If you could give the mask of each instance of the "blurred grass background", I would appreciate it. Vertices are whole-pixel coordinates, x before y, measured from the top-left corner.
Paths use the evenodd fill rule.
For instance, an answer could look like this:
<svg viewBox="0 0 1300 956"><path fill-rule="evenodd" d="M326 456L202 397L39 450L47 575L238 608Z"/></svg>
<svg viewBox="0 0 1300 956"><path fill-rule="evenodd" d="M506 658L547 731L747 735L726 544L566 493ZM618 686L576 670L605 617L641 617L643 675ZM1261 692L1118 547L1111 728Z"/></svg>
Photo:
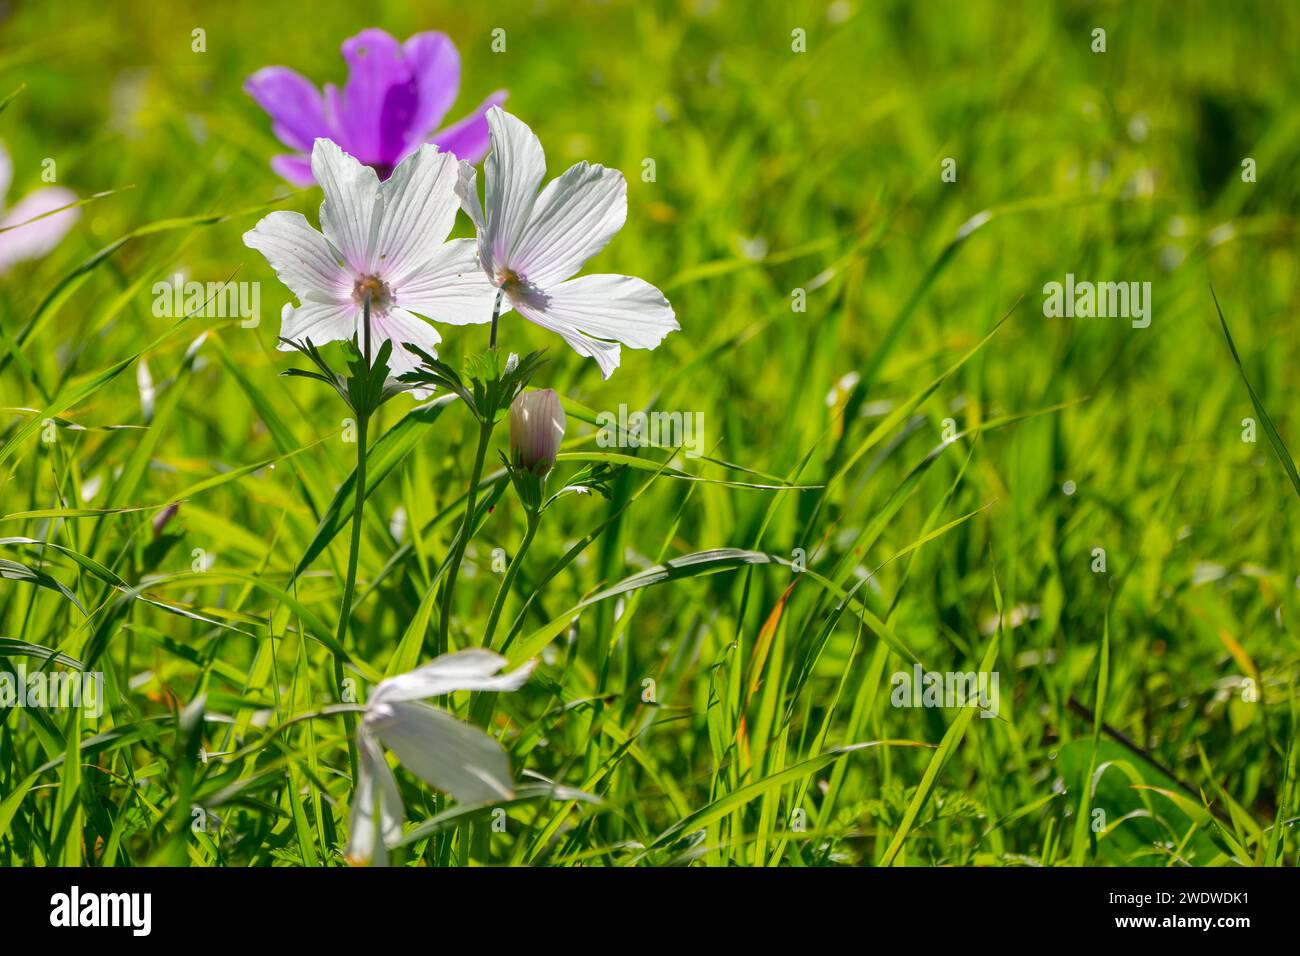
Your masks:
<svg viewBox="0 0 1300 956"><path fill-rule="evenodd" d="M1289 3L571 3L300 5L268 2L119 7L62 0L0 9L0 96L25 83L0 119L15 171L8 205L39 184L44 157L79 195L134 186L93 202L56 252L0 278L0 318L11 359L0 373L3 439L79 381L140 351L159 394L147 424L134 367L75 403L54 447L25 437L0 465L0 533L56 542L246 635L135 603L102 628L55 592L6 581L0 588L0 634L58 650L111 672L111 712L96 726L36 727L11 713L0 743L0 862L320 863L331 859L347 815L341 725L316 721L234 761L195 759L256 741L261 708L280 720L332 700L325 658L275 596L219 574L229 569L285 587L353 453L339 438L341 411L310 384L277 377L295 358L274 352L279 307L290 295L239 238L273 200L317 222L318 190L291 191L267 166L282 148L241 83L260 66L286 64L320 83L346 80L339 44L364 27L449 33L464 63L454 119L498 87L546 146L551 177L581 158L621 168L629 178L629 225L586 270L638 274L665 290L683 327L654 352L629 351L612 379L512 314L502 341L516 351L549 345L552 361L538 382L595 411L627 406L704 412L710 457L826 490L774 493L658 478L622 513L645 473L619 475L612 500L569 497L553 510L522 574L520 596L582 535L620 514L529 606L529 631L597 589L666 558L723 546L809 556L809 568L856 594L932 670L975 670L1007 607L997 653L1003 709L937 752L957 712L891 708L887 675L910 665L814 580L774 564L668 584L590 609L549 652L535 685L499 705L497 728L517 765L605 797L604 808L528 801L477 860L548 863L1295 863L1295 677L1300 659L1295 494L1263 434L1243 442L1243 418L1258 418L1225 343L1208 289L1213 282L1251 381L1285 440L1296 448L1297 174L1300 170L1300 7ZM457 408L443 414L369 502L355 655L382 673L426 593L453 526L436 520L464 494L475 425ZM262 327L206 319L154 346L171 321L153 316L151 285L179 271L198 281L261 281ZM1151 281L1153 323L1043 317L1042 286L1069 274L1096 281ZM492 548L514 552L524 521L507 494L473 543L458 600L463 645L493 599ZM177 539L151 549L150 511L91 517L11 517L30 510L164 505L198 481L304 448L295 456L190 497L169 529ZM295 586L298 600L332 623L347 545L338 539ZM1092 737L1103 629L1109 615L1109 678L1103 717L1142 753ZM67 555L9 545L89 599L96 583ZM1075 831L1086 769L1115 761L1088 801L1106 812L1105 832ZM198 215L213 218L132 239L70 284L77 265L144 224ZM60 764L28 778L108 727L130 728L72 774ZM907 404L1012 311L1008 322L913 411ZM449 360L485 347L485 331L442 329ZM205 689L209 719L196 742L175 715ZM418 822L443 808L403 775L408 817ZM407 859L444 859L451 831L443 827ZM923 743L832 756L830 747L870 740ZM189 572L194 548L213 554L212 585ZM193 805L216 812L222 825L192 836ZM377 436L409 410L405 398L384 408ZM964 435L929 461L951 417ZM750 480L742 473L686 460L694 473ZM571 419L570 441L587 449L593 430ZM943 159L956 159L957 182L940 181ZM979 512L902 556L934 529Z"/></svg>

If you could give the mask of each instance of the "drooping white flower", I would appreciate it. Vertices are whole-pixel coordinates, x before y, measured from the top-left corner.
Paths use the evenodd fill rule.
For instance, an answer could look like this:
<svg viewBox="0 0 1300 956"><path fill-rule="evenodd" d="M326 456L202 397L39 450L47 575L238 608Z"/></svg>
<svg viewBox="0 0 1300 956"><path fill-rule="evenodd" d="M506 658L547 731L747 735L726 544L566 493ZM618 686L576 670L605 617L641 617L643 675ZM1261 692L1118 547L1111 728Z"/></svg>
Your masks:
<svg viewBox="0 0 1300 956"><path fill-rule="evenodd" d="M471 649L441 656L408 673L382 681L369 696L357 733L358 767L347 856L352 863L387 865L387 846L400 838L404 812L395 777L384 756L384 746L393 752L404 766L427 783L468 804L479 804L514 796L508 757L496 741L481 730L421 701L457 691L512 691L525 683L536 662L530 662L507 674L498 674L507 659L485 649Z"/></svg>
<svg viewBox="0 0 1300 956"><path fill-rule="evenodd" d="M485 163L485 200L480 204L473 165L461 162L458 189L462 205L477 227L479 261L490 282L504 293L506 308L513 308L534 323L560 335L576 352L595 358L605 379L620 365L620 342L633 348L654 349L669 332L680 329L670 304L659 290L641 279L619 275L590 275L572 279L586 261L602 249L626 221L626 181L619 171L580 161L537 193L546 171L542 144L525 123L496 106L487 112L492 150Z"/></svg>
<svg viewBox="0 0 1300 956"><path fill-rule="evenodd" d="M301 214L287 211L271 212L243 237L246 245L263 253L283 283L296 295L300 304L283 306L280 338L322 343L364 337L363 304L367 291L371 298L371 355L388 339L394 343L389 365L393 377L417 367L420 361L401 345L410 341L433 355L441 336L419 315L448 325L490 322L495 293L476 265L473 239L447 240L457 211L455 157L427 144L402 161L385 182L329 139L318 138L312 151L312 173L324 192L318 233Z"/></svg>

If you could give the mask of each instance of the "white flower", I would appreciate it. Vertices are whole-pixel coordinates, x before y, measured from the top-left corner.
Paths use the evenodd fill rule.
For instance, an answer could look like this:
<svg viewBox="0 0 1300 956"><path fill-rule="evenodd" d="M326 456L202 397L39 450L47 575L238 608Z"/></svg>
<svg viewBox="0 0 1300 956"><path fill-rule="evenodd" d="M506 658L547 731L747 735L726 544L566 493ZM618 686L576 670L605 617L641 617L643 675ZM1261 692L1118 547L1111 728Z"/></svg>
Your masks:
<svg viewBox="0 0 1300 956"><path fill-rule="evenodd" d="M507 674L498 674L507 659L485 649L469 649L437 658L411 672L382 681L369 697L357 732L358 766L347 855L350 862L387 865L387 846L400 838L404 810L395 778L385 759L383 748L391 749L402 764L424 781L469 805L513 797L513 785L507 756L495 740L476 727L419 701L457 691L511 691L525 683L536 662L530 662Z"/></svg>
<svg viewBox="0 0 1300 956"><path fill-rule="evenodd" d="M449 325L490 322L495 293L476 266L473 239L446 240L457 213L455 157L426 144L402 162L385 182L329 139L317 138L312 153L312 174L325 192L319 215L323 236L300 214L281 210L268 215L243 237L246 245L261 252L301 304L283 306L280 338L298 340L309 338L316 344L353 338L364 342L363 303L367 291L371 296L371 355L388 339L394 343L389 365L393 376L417 367L420 361L401 345L411 341L432 355L441 336L415 313Z"/></svg>
<svg viewBox="0 0 1300 956"><path fill-rule="evenodd" d="M485 202L480 205L474 167L462 161L457 189L464 209L477 226L479 262L491 283L505 293L509 305L535 324L559 334L576 352L595 358L605 379L620 363L620 342L631 347L652 349L679 326L669 302L657 288L638 278L618 275L591 275L570 279L590 257L601 251L626 220L626 183L621 172L580 161L537 194L546 170L542 145L526 124L495 106L487 112L492 150L485 164Z"/></svg>

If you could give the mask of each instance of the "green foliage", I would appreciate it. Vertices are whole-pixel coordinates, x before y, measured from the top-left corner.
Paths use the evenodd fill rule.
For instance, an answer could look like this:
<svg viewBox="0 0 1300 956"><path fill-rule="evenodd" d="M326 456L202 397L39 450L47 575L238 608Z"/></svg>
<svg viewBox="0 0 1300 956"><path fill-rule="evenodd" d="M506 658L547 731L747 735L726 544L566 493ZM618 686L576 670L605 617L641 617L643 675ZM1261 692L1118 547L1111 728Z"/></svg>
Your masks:
<svg viewBox="0 0 1300 956"><path fill-rule="evenodd" d="M440 701L501 740L520 786L498 806L458 806L397 768L409 824L394 863L580 865L1296 865L1300 532L1296 484L1300 148L1297 5L1208 3L695 3L322 5L307 18L285 3L238 3L215 19L184 3L160 9L70 2L13 8L0 70L0 135L15 165L8 206L41 185L41 157L57 159L58 182L86 198L79 225L51 255L0 275L0 677L103 672L104 714L48 707L0 707L0 865L342 865L352 788L348 724L376 682L450 649L483 645L540 666L523 690ZM641 275L665 291L683 327L654 351L626 350L612 378L516 313L503 315L492 352L486 326L441 326L440 357L400 383L365 372L364 345L275 348L285 289L240 236L272 207L317 216L319 190L292 190L267 167L281 147L240 84L257 68L282 62L321 82L342 83L341 40L372 24L400 36L445 29L461 50L464 78L454 117L499 87L547 145L550 176L585 158L628 175L628 226L584 270ZM564 395L570 426L537 527L508 490L499 415L525 383ZM1152 283L1152 323L1045 317L1042 288L1065 277ZM919 665L934 672L999 672L999 711L893 705L891 677ZM218 314L157 315L150 289L180 272L201 282L260 282L261 325ZM704 415L704 450L601 445L600 414L635 411ZM191 51L194 25L208 27L206 53ZM490 51L496 26L508 30L508 53ZM1108 30L1107 53L1089 49L1096 26ZM437 385L426 405L398 391Z"/></svg>

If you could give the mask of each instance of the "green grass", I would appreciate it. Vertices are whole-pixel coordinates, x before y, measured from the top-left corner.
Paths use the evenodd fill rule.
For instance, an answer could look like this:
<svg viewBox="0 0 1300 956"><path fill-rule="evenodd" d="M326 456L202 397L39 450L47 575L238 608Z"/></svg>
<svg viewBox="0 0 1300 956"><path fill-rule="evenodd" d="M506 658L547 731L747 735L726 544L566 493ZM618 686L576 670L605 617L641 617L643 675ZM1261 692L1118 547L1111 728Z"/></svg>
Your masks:
<svg viewBox="0 0 1300 956"><path fill-rule="evenodd" d="M346 727L332 668L336 656L358 693L436 654L445 563L461 522L479 427L462 403L391 401L371 420L353 626L336 641L353 511L355 446L343 441L343 406L316 383L279 375L303 358L274 350L284 287L239 237L271 207L317 215L318 190L291 191L266 166L279 144L240 84L257 67L283 62L319 81L343 81L339 43L363 27L447 30L463 54L462 111L499 86L546 145L551 176L582 158L622 168L629 177L629 225L586 270L638 274L665 290L683 327L654 352L628 351L612 379L513 313L500 329L507 350L549 349L537 384L570 401L568 440L552 488L595 466L610 494L564 495L546 514L512 581L494 641L515 662L540 655L537 674L519 693L446 703L500 737L521 785L513 802L463 808L398 768L409 832L394 862L565 865L1296 865L1300 589L1296 421L1300 12L1292 3L988 3L653 3L384 4L372 15L261 2L148 12L85 2L19 6L0 27L0 134L15 164L12 206L56 159L58 182L89 198L78 226L55 252L0 279L0 668L103 671L106 710L0 709L0 864L342 865L351 789ZM497 457L497 429L447 627L451 647L477 646L503 575L494 551L515 555L527 523ZM707 458L596 446L594 414L620 406L704 413ZM1042 286L1069 272L1080 279L1152 282L1152 323L1044 317ZM263 323L154 317L152 285L179 272L203 282L260 281ZM919 662L932 671L997 670L1001 712L891 706L891 675ZM442 357L455 365L487 346L486 327L443 328ZM160 537L150 521L172 502L181 506ZM1091 52L1093 27L1107 29L1107 52ZM507 52L490 52L493 28L506 28ZM957 159L957 182L940 181L944 158ZM792 29L806 30L807 53L791 52ZM1243 158L1257 161L1257 182L1240 181ZM194 28L206 29L207 52L190 52Z"/></svg>

